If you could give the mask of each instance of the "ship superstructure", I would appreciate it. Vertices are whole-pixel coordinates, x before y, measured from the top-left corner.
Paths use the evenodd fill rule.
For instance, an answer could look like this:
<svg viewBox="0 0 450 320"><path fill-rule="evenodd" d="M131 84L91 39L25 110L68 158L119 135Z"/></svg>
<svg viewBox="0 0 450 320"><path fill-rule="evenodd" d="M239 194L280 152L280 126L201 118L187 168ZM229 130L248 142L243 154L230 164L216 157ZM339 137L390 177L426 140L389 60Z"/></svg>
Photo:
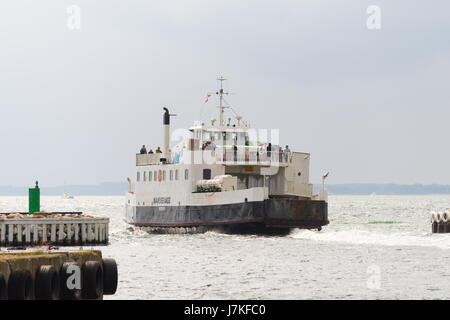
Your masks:
<svg viewBox="0 0 450 320"><path fill-rule="evenodd" d="M163 122L164 130L164 148L162 153L144 154L136 154L136 169L135 192L130 188L126 195L126 221L132 225L154 227L221 227L230 229L251 227L266 228L320 228L328 223L327 210L327 193L324 187L314 196L313 186L309 181L310 153L281 151L277 141L277 131L271 131L272 142L260 142L267 139L236 115L237 123L232 124L230 119L225 124L224 111L228 106L223 106L223 83L225 79L220 77L220 88L216 93L219 98L220 121L212 119L210 124L198 123L189 128L190 137L171 151L170 146L170 125L171 115L168 109L164 108Z"/></svg>

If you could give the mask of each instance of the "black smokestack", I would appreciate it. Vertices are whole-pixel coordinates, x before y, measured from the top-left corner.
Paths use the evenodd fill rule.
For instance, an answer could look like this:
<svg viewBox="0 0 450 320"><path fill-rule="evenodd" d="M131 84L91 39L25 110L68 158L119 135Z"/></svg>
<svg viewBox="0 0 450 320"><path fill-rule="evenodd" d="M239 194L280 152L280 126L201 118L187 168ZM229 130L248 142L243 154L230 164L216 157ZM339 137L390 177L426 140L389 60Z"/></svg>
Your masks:
<svg viewBox="0 0 450 320"><path fill-rule="evenodd" d="M163 110L164 108L165 112L163 116L163 124L165 125L169 125L170 123L170 116L169 111L168 109L164 107Z"/></svg>

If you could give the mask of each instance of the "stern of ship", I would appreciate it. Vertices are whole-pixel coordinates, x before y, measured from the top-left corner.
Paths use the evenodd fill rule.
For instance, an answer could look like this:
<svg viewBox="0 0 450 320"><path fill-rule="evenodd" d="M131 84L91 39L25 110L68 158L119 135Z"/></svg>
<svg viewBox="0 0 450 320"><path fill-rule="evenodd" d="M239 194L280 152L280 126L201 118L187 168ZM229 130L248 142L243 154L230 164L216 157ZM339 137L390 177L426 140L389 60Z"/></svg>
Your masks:
<svg viewBox="0 0 450 320"><path fill-rule="evenodd" d="M266 199L264 205L265 215L264 222L267 228L292 228L315 229L321 229L321 227L328 224L328 203L323 200L297 199L280 197Z"/></svg>

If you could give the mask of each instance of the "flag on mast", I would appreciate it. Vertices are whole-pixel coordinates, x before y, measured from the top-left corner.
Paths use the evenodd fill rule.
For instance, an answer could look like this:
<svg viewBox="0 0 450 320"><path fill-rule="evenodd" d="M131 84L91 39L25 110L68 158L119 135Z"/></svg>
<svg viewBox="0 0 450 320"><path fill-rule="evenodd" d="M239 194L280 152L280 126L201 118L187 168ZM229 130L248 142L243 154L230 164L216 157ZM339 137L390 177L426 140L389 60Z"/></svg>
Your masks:
<svg viewBox="0 0 450 320"><path fill-rule="evenodd" d="M208 102L209 98L209 97L212 95L208 93L206 97L205 102L206 104Z"/></svg>

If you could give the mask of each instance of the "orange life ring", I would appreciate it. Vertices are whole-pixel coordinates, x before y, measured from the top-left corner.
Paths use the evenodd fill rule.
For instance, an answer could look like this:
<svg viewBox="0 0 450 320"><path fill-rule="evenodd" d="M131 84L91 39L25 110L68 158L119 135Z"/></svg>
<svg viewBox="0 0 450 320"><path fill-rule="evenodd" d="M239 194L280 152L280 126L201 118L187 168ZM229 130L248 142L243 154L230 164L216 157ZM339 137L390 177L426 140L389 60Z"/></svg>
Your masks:
<svg viewBox="0 0 450 320"><path fill-rule="evenodd" d="M161 182L162 178L162 170L159 170L158 173L158 181Z"/></svg>

